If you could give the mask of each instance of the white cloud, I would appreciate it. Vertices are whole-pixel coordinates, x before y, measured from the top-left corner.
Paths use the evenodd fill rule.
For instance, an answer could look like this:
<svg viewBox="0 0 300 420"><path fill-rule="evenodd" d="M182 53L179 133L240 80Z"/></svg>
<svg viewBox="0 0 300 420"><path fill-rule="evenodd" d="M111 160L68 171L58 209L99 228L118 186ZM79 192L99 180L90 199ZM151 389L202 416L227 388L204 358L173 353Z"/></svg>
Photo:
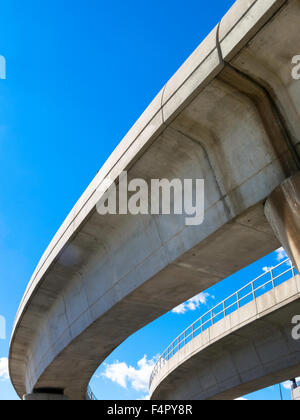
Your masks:
<svg viewBox="0 0 300 420"><path fill-rule="evenodd" d="M283 383L283 385L285 389L290 390L292 389L292 385L293 385L291 381L287 381ZM300 377L296 378L297 385L298 384L300 384Z"/></svg>
<svg viewBox="0 0 300 420"><path fill-rule="evenodd" d="M283 247L274 252L276 253L276 258L279 263L284 261L290 258L289 257ZM286 264L289 268L293 267L293 263L289 260L286 263Z"/></svg>
<svg viewBox="0 0 300 420"><path fill-rule="evenodd" d="M276 260L280 263L289 258L286 252L283 247L282 247L275 251L276 256ZM262 268L263 272L267 273L268 272L271 270L272 270L276 267L273 266L269 267L267 266ZM287 266L290 267L292 266L292 263L289 261L287 261Z"/></svg>
<svg viewBox="0 0 300 420"><path fill-rule="evenodd" d="M194 297L188 301L178 306L172 310L173 313L178 314L184 314L188 311L194 311L200 307L202 305L206 305L207 303L208 298L210 298L214 299L214 296L212 296L208 293L204 292Z"/></svg>
<svg viewBox="0 0 300 420"><path fill-rule="evenodd" d="M0 381L7 380L9 379L8 363L8 359L6 358L0 358Z"/></svg>
<svg viewBox="0 0 300 420"><path fill-rule="evenodd" d="M245 398L238 398L236 399L234 400L236 401L249 401Z"/></svg>
<svg viewBox="0 0 300 420"><path fill-rule="evenodd" d="M273 267L266 267L268 266L262 268L263 272L267 273L273 269L275 268Z"/></svg>
<svg viewBox="0 0 300 420"><path fill-rule="evenodd" d="M280 262L288 258L288 256L286 252L282 246L281 248L279 248L276 252L275 250L276 256L276 258L278 262Z"/></svg>
<svg viewBox="0 0 300 420"><path fill-rule="evenodd" d="M145 395L143 398L137 400L140 401L144 401L148 400L149 402L150 398L150 394Z"/></svg>
<svg viewBox="0 0 300 420"><path fill-rule="evenodd" d="M182 304L178 306L172 310L173 313L180 314L184 314L187 310L185 304Z"/></svg>
<svg viewBox="0 0 300 420"><path fill-rule="evenodd" d="M135 391L139 391L148 392L149 388L149 384L150 376L152 372L156 362L157 358L150 359L149 361L146 355L137 363L137 368L128 365L124 362L116 362L112 364L106 364L104 373L101 375L107 378L116 383L125 389L128 389L129 384Z"/></svg>

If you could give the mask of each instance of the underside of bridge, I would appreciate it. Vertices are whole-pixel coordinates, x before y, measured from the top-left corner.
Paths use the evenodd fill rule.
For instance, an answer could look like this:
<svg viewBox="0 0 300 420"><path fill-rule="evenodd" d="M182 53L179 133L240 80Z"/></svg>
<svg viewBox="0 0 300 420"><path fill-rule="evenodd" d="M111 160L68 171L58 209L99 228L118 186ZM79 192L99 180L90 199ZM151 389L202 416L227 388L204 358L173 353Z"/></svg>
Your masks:
<svg viewBox="0 0 300 420"><path fill-rule="evenodd" d="M151 390L151 400L233 400L249 394L258 390L298 377L300 373L300 340L293 339L292 331L294 327L292 320L299 311L300 307L300 277L296 276L242 307L208 329L184 347L162 367L152 383Z"/></svg>
<svg viewBox="0 0 300 420"><path fill-rule="evenodd" d="M19 396L45 390L61 390L64 396L74 400L85 400L89 381L95 371L111 352L133 333L181 303L283 245L299 269L297 230L299 211L294 206L293 197L298 199L297 193L290 192L298 183L300 135L300 83L293 79L291 61L299 41L300 2L296 0L238 0L221 22L166 85L111 156L75 206L44 254L27 288L17 315L11 340L9 365L11 379ZM156 179L205 179L205 220L201 226L186 226L184 216L109 215L101 216L95 210L102 193L105 180L115 181L123 170L128 171L129 178ZM264 207L269 196L266 213Z"/></svg>

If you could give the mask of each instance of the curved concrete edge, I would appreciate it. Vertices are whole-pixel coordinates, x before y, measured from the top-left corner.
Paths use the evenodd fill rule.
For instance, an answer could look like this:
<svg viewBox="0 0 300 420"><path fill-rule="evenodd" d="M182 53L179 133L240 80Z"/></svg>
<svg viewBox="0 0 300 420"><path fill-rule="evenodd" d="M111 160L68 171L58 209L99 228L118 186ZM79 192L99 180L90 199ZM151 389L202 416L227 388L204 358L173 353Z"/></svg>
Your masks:
<svg viewBox="0 0 300 420"><path fill-rule="evenodd" d="M253 0L247 1L243 0L236 2L220 22L180 68L166 85L163 97L163 111L164 121L172 120L194 97L210 83L223 68L226 62L231 60L251 39L264 25L288 0L266 0L263 2L259 0Z"/></svg>
<svg viewBox="0 0 300 420"><path fill-rule="evenodd" d="M18 327L21 323L23 314L26 310L32 298L37 292L45 274L59 257L85 220L95 211L95 207L102 193L101 188L103 181L107 178L114 182L122 171L129 169L134 162L165 128L189 102L211 82L224 67L224 58L220 56L218 36L219 31L216 27L160 92L112 154L72 210L44 253L30 281L18 310L11 338L9 360L12 353ZM237 0L235 4L229 11L222 22L220 34L222 34L221 45L225 59L235 54L246 45L249 39L247 35L248 26L254 25L250 31L252 37L266 22L286 1L280 0L259 0L253 1ZM245 27L244 31L240 29Z"/></svg>
<svg viewBox="0 0 300 420"><path fill-rule="evenodd" d="M300 299L300 276L297 275L279 286L256 299L228 316L214 325L192 340L184 347L164 365L153 381L150 388L150 399L153 400L159 399L159 388L168 378L177 369L196 356L202 351L211 347L220 340L239 330L253 322L262 318L271 313L296 300Z"/></svg>
<svg viewBox="0 0 300 420"><path fill-rule="evenodd" d="M230 61L252 38L281 7L288 3L288 0L265 0L261 2L260 0L247 0L237 2L233 5L230 11L222 20L220 26L220 32L219 36L223 59L226 61Z"/></svg>

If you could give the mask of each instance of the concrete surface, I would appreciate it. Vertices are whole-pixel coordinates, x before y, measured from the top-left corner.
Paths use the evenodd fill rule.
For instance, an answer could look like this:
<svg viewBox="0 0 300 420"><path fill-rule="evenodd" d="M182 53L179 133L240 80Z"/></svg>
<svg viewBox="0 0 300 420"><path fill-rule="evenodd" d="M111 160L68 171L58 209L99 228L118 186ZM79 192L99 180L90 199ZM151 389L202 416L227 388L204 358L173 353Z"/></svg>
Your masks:
<svg viewBox="0 0 300 420"><path fill-rule="evenodd" d="M37 393L33 394L28 394L23 396L23 400L26 401L68 401L69 399L63 395L55 394L40 393Z"/></svg>
<svg viewBox="0 0 300 420"><path fill-rule="evenodd" d="M29 283L17 314L11 338L9 365L11 381L20 397L42 388L63 389L70 399L84 399L90 379L97 368L115 348L136 331L179 304L281 246L265 217L263 203L276 187L299 170L299 84L291 78L291 59L300 40L298 25L300 14L299 0L238 0L221 22L166 85L113 153L75 206L47 249ZM202 178L206 180L205 223L198 227L186 227L182 216L99 216L94 209L101 195L101 186L106 178L114 182L123 170L129 170L129 178L181 178Z"/></svg>
<svg viewBox="0 0 300 420"><path fill-rule="evenodd" d="M299 270L300 266L300 172L286 180L278 187L275 190L268 199L265 206L265 214L277 237L283 245L297 269Z"/></svg>
<svg viewBox="0 0 300 420"><path fill-rule="evenodd" d="M293 390L292 391L292 400L299 401L300 401L300 387L297 388Z"/></svg>
<svg viewBox="0 0 300 420"><path fill-rule="evenodd" d="M233 400L263 388L300 376L300 340L292 339L292 317L300 311L300 277L296 276L236 311L208 329L191 341L163 366L154 379L150 391L152 400Z"/></svg>

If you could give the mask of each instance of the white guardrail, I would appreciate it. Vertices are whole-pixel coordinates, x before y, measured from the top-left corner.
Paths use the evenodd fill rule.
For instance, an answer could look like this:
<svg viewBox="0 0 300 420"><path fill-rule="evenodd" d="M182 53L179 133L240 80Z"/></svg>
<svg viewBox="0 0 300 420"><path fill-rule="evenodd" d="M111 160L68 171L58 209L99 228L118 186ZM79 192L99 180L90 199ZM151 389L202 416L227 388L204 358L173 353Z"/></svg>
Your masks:
<svg viewBox="0 0 300 420"><path fill-rule="evenodd" d="M164 365L168 361L189 342L225 317L271 290L298 274L298 272L289 259L287 259L255 279L251 282L215 306L203 315L196 321L178 336L162 354L154 368L150 380L150 387L155 377ZM265 281L267 276L269 279ZM289 268L285 270L286 266Z"/></svg>

